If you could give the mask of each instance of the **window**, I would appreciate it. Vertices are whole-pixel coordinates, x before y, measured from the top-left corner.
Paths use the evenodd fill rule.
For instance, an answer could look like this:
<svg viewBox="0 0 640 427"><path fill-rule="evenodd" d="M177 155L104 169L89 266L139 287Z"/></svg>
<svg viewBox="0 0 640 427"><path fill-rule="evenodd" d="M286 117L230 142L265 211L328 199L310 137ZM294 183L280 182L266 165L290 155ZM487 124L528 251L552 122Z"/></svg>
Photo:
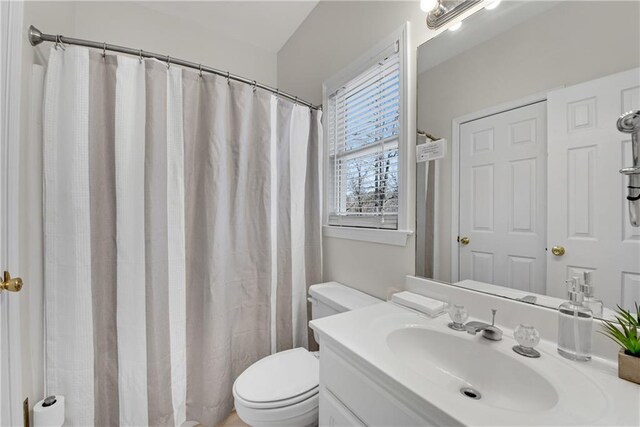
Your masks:
<svg viewBox="0 0 640 427"><path fill-rule="evenodd" d="M395 37L392 43L388 43L372 55L361 61L355 72L345 72L342 79L338 78L332 89L330 82L325 84L326 136L327 157L326 204L326 223L330 226L344 226L395 230L399 228L399 219L403 210L402 159L404 86L401 38Z"/></svg>

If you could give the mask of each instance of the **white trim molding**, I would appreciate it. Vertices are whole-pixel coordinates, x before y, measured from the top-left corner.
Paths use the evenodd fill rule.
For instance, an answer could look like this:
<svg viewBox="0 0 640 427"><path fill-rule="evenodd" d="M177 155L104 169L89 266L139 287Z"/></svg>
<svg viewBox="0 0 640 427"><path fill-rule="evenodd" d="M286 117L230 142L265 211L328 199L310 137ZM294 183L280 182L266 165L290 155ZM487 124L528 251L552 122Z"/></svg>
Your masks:
<svg viewBox="0 0 640 427"><path fill-rule="evenodd" d="M408 193L413 189L410 182L412 175L412 153L415 135L415 119L410 116L415 112L411 104L412 92L411 85L415 85L414 72L409 65L411 58L409 35L409 23L407 22L402 26L359 57L353 62L323 83L323 105L327 107L329 96L336 90L352 78L365 70L386 50L394 43L398 42L399 46L400 66L400 93L401 99L400 116L398 194L398 220L397 229L360 228L354 227L329 225L328 210L331 206L327 199L327 183L323 182L323 236L365 241L400 246L405 246L408 236L412 234L414 206L408 206L412 201L413 196ZM328 133L325 132L323 146L324 150L322 172L325 182L329 176L327 157L328 149Z"/></svg>
<svg viewBox="0 0 640 427"><path fill-rule="evenodd" d="M337 238L344 239L362 241L397 246L406 246L409 236L413 234L413 230L393 230L368 228L346 227L323 225L323 237Z"/></svg>
<svg viewBox="0 0 640 427"><path fill-rule="evenodd" d="M20 271L19 260L18 234L19 226L19 175L18 171L20 154L21 75L23 34L23 1L0 1L0 235L0 271L7 270L17 277ZM22 401L23 397L22 382L22 348L20 302L22 295L4 292L0 295L0 378L0 425L23 425Z"/></svg>

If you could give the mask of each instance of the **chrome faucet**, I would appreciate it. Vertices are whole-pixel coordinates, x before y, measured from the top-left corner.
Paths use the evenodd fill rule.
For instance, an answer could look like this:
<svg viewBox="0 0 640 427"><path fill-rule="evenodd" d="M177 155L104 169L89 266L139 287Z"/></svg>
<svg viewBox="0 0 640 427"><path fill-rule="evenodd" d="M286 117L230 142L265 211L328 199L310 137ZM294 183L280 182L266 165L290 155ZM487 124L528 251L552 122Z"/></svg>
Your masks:
<svg viewBox="0 0 640 427"><path fill-rule="evenodd" d="M487 339L495 341L501 341L503 333L502 330L495 326L495 317L497 310L492 308L492 323L488 324L483 322L475 321L468 322L465 326L467 333L474 335L478 332L482 331L482 336Z"/></svg>

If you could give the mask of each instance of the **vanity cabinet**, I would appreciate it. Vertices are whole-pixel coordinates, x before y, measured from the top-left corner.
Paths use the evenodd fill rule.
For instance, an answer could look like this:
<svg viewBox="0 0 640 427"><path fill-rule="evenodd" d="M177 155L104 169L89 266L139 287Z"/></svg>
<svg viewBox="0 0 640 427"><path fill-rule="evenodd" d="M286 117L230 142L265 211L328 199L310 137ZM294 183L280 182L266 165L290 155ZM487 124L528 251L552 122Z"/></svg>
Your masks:
<svg viewBox="0 0 640 427"><path fill-rule="evenodd" d="M423 403L420 409L416 411L416 402L407 402L401 392L393 390L391 384L386 384L384 375L365 365L352 354L328 343L324 340L321 347L320 366L320 387L319 426L407 426L454 425L458 423L434 408L429 408Z"/></svg>
<svg viewBox="0 0 640 427"><path fill-rule="evenodd" d="M638 410L638 385L618 379L614 362L596 356L587 364L570 361L557 354L557 343L542 339L538 347L542 357L535 359L522 357L511 350L516 342L507 332L502 340L497 342L448 329L448 318L428 318L391 302L387 302L312 321L311 326L320 337L319 420L321 426L450 426L469 425L520 426L605 426L640 426ZM500 301L502 310L526 311L515 302ZM482 394L480 400L462 392L467 387L477 388ZM548 320L557 320L557 313L536 308Z"/></svg>
<svg viewBox="0 0 640 427"><path fill-rule="evenodd" d="M325 387L321 387L320 389L319 408L320 406L319 423L320 426L335 427L341 426L364 427L366 424L360 419L335 396L330 390Z"/></svg>

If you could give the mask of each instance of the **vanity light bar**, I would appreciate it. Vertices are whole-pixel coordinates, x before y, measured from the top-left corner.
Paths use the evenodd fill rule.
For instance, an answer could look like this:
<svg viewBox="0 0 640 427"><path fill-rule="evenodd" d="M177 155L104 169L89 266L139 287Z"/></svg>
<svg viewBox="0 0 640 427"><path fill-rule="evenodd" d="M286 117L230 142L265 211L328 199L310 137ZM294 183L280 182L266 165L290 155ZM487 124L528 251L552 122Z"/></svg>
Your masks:
<svg viewBox="0 0 640 427"><path fill-rule="evenodd" d="M440 28L483 0L440 0L437 6L429 12L426 19L427 27L434 30Z"/></svg>

